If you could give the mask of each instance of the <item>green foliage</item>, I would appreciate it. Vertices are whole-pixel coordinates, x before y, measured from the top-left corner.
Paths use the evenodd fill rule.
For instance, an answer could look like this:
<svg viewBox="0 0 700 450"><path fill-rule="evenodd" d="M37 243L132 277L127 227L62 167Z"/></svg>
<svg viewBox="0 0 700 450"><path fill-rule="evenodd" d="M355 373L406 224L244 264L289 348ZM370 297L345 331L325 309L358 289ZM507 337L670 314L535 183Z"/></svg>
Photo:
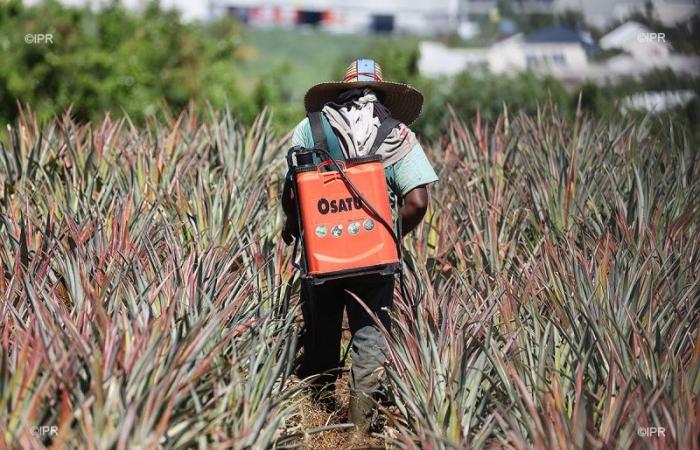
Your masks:
<svg viewBox="0 0 700 450"><path fill-rule="evenodd" d="M208 103L217 108L230 106L237 119L250 125L264 108L271 112L273 130L285 134L304 116L303 99L306 90L315 83L341 78L349 62L359 57L372 57L383 65L385 78L409 83L422 91L426 100L422 115L413 128L427 140L438 138L445 130L450 105L463 117L474 117L477 113L491 121L505 109L532 113L546 100L556 105L560 113L572 118L580 99L583 110L601 117L611 117L619 112L619 99L634 92L684 88L700 93L698 78L679 77L667 72L653 73L641 80L626 80L617 86L600 86L585 84L577 88L565 87L556 80L527 73L510 76L495 76L475 70L464 72L452 80L431 80L418 74L418 39L410 36L347 36L295 30L245 30L228 17L209 23L183 23L175 11L164 9L152 2L140 13L130 12L117 0L98 10L64 6L53 0L32 7L13 0L0 3L0 46L3 52L3 63L0 67L0 121L7 122L18 118L17 100L29 104L41 120L67 110L79 121L100 120L107 114L117 118L126 113L135 124L143 124L151 116L166 108L177 113L191 106L198 111ZM52 33L54 44L26 44L23 38L28 33ZM689 126L697 116L700 100L696 98L679 117Z"/></svg>
<svg viewBox="0 0 700 450"><path fill-rule="evenodd" d="M380 62L386 79L399 80L406 80L405 82L415 81L419 78L418 63L420 56L416 43L409 41L384 41L374 47L370 53L370 57Z"/></svg>
<svg viewBox="0 0 700 450"><path fill-rule="evenodd" d="M567 9L561 12L533 12L526 6L520 5L518 1L504 0L498 0L496 3L499 18L511 20L515 23L518 32L526 33L531 33L546 27L555 26L564 26L574 28L582 28L584 25L584 16L579 12ZM481 34L486 34L491 41L502 37L498 27L498 23L493 23L489 14L470 14L470 19L478 22L481 30ZM526 12L522 12L524 8Z"/></svg>
<svg viewBox="0 0 700 450"><path fill-rule="evenodd" d="M688 90L700 92L700 77L693 77L676 74L669 69L658 69L648 73L641 79L627 79L622 81L619 85L612 88L608 88L607 94L627 95L646 90L653 91L679 90Z"/></svg>
<svg viewBox="0 0 700 450"><path fill-rule="evenodd" d="M209 26L188 25L181 22L176 12L161 9L156 2L150 3L141 15L129 12L117 1L97 13L88 9L63 6L52 0L31 7L14 0L0 3L0 27L3 31L3 63L0 67L0 119L9 120L17 116L16 99L30 103L41 118L71 108L72 115L80 120L97 119L110 110L119 116L124 111L138 123L159 109L162 104L178 109L184 108L192 100L222 106L227 103L240 105L233 68L239 33L238 26L229 20L222 20ZM51 33L54 44L26 44L23 40L26 33Z"/></svg>
<svg viewBox="0 0 700 450"><path fill-rule="evenodd" d="M579 103L582 110L592 113L605 114L611 113L609 107L611 106L609 99L598 85L592 82L585 82L579 89Z"/></svg>
<svg viewBox="0 0 700 450"><path fill-rule="evenodd" d="M513 111L523 111L531 114L536 112L539 105L545 103L550 100L559 107L562 113L567 113L569 96L560 83L552 78L541 78L532 73L527 72L513 77L487 75L464 72L454 79L443 92L445 102L449 102L460 117L473 117L478 111L482 117L489 121L493 120L507 108ZM431 100L431 107L435 110L440 107L435 100ZM447 118L447 111L443 109L443 117Z"/></svg>

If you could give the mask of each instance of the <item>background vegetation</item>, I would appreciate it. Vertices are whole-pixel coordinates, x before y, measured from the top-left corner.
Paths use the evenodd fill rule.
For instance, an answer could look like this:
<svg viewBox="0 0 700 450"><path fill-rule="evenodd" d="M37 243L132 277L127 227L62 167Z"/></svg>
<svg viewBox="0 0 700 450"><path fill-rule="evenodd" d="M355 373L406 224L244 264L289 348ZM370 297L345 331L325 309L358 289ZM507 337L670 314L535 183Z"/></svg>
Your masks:
<svg viewBox="0 0 700 450"><path fill-rule="evenodd" d="M616 86L601 87L589 84L573 88L564 86L557 80L527 73L513 77L495 76L477 72L465 72L452 81L426 79L418 73L418 38L409 36L358 36L336 35L310 30L249 30L226 17L209 24L182 22L175 11L164 10L155 2L149 3L142 13L129 12L116 0L98 11L64 6L52 0L29 7L16 0L0 2L0 48L4 57L0 69L0 122L9 122L19 117L17 99L30 105L41 121L70 109L73 119L100 121L108 114L115 118L127 114L132 122L139 125L167 108L175 114L191 106L205 111L209 102L215 109L230 106L233 115L249 126L264 107L272 111L272 127L279 132L289 131L303 116L303 95L313 83L340 78L350 61L359 57L373 57L382 63L387 78L408 82L424 92L426 99L424 112L414 128L425 139L437 139L449 122L447 103L463 118L473 118L478 110L483 118L493 120L506 107L533 113L544 100L556 104L560 113L573 117L581 95L582 109L601 117L618 115L620 98L636 91L689 88L699 95L682 111L674 111L675 119L692 125L700 120L700 81L676 76L667 72L654 73L641 80L627 80ZM52 33L54 44L25 44L26 33ZM677 32L679 39L689 33Z"/></svg>

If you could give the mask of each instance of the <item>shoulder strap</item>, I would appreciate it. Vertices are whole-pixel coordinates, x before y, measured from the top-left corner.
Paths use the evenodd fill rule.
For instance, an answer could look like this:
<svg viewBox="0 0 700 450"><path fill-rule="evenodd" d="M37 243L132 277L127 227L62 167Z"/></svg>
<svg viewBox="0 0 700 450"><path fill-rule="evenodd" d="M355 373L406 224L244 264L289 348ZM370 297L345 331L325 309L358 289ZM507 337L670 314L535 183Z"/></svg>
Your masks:
<svg viewBox="0 0 700 450"><path fill-rule="evenodd" d="M307 115L315 147L328 151L328 144L323 126L321 112L309 112Z"/></svg>
<svg viewBox="0 0 700 450"><path fill-rule="evenodd" d="M391 117L387 117L380 125L378 128L376 137L368 154L373 156L377 151L386 138L394 128L400 124L400 121Z"/></svg>

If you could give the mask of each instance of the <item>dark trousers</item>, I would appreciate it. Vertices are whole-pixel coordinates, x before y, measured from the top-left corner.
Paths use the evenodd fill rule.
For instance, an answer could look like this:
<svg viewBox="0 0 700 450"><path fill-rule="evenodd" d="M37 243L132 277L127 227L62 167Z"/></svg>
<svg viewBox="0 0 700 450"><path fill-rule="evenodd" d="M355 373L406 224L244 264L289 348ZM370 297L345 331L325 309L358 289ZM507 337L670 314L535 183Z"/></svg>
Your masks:
<svg viewBox="0 0 700 450"><path fill-rule="evenodd" d="M352 294L362 300L388 330L390 326L390 318L388 313L393 304L394 276L371 275L359 277L328 281L317 287L303 281L301 294L302 310L305 326L305 331L302 338L303 354L298 375L303 378L313 375L321 375L315 380L317 385L332 389L332 384L338 378L339 370L343 312L346 307L350 330L353 336L352 349L351 388L369 394L373 393L378 387L376 372L385 362L386 342L371 316Z"/></svg>

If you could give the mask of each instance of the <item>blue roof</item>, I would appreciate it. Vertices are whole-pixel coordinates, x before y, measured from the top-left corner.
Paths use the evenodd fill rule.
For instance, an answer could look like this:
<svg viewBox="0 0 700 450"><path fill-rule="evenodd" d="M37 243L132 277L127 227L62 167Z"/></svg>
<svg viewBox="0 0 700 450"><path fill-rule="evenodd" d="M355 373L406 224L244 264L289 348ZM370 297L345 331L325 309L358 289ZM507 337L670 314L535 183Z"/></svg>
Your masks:
<svg viewBox="0 0 700 450"><path fill-rule="evenodd" d="M532 43L545 43L558 42L567 43L582 42L582 38L579 32L570 28L559 26L555 26L546 28L525 36L525 42Z"/></svg>
<svg viewBox="0 0 700 450"><path fill-rule="evenodd" d="M595 44L588 34L577 30L562 26L552 26L537 31L524 37L524 41L527 43L579 43L585 48L589 49L595 47Z"/></svg>

